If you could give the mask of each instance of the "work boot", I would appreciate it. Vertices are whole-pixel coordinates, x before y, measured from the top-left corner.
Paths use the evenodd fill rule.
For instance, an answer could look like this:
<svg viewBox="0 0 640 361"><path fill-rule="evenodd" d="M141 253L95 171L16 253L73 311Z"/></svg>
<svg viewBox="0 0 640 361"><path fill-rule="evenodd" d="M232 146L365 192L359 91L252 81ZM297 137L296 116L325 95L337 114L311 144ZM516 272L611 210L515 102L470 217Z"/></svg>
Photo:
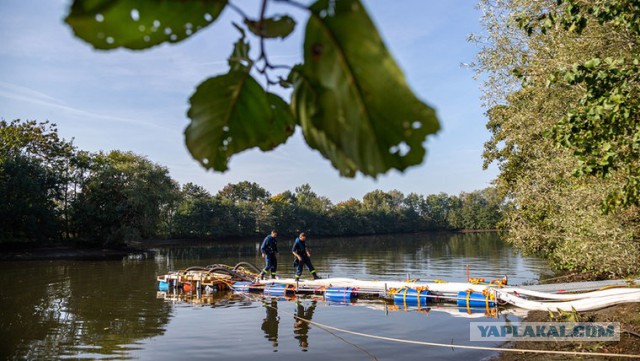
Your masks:
<svg viewBox="0 0 640 361"><path fill-rule="evenodd" d="M320 279L322 278L315 273L313 273L313 279L315 280Z"/></svg>

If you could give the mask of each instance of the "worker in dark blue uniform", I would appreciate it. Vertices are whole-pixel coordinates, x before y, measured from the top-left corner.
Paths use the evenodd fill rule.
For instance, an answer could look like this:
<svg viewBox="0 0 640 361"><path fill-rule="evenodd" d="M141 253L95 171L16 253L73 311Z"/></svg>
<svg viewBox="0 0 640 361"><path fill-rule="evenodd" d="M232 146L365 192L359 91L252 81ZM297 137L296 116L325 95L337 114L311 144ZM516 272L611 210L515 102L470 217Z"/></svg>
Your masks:
<svg viewBox="0 0 640 361"><path fill-rule="evenodd" d="M305 242L306 238L305 233L300 233L298 239L297 237L292 248L292 252L295 257L294 265L296 266L296 280L299 280L304 265L306 265L315 280L321 278L317 275L316 271L311 262L310 255L310 251Z"/></svg>
<svg viewBox="0 0 640 361"><path fill-rule="evenodd" d="M263 279L265 275L270 275L272 279L276 279L277 267L277 256L278 252L277 241L277 230L272 230L269 236L268 234L263 241L260 249L261 249L262 256L266 261L266 265L260 274L260 278Z"/></svg>

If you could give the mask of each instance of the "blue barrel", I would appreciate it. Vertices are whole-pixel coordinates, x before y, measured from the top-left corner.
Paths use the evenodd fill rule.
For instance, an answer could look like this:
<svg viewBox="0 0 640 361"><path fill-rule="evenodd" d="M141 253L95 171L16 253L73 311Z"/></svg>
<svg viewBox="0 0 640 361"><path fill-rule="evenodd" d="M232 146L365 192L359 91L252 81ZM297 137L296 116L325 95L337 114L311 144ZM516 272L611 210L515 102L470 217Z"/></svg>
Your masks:
<svg viewBox="0 0 640 361"><path fill-rule="evenodd" d="M428 302L429 298L429 290L419 290L412 288L405 287L399 290L394 296L394 302L397 304L406 304L412 306L426 306Z"/></svg>
<svg viewBox="0 0 640 361"><path fill-rule="evenodd" d="M355 288L349 287L332 287L334 288L329 288L325 290L325 298L327 301L338 302L350 302L353 298L357 297L357 292Z"/></svg>
<svg viewBox="0 0 640 361"><path fill-rule="evenodd" d="M287 292L292 291L291 285L283 284L274 283L270 284L267 284L264 289L264 294L270 296L284 296Z"/></svg>
<svg viewBox="0 0 640 361"><path fill-rule="evenodd" d="M488 307L495 307L495 300L489 299L482 293L478 292L471 292L469 293L465 291L458 292L457 302L457 306L462 307L468 307L472 308L475 307L486 308L488 302Z"/></svg>
<svg viewBox="0 0 640 361"><path fill-rule="evenodd" d="M250 290L249 288L252 283L250 282L234 282L231 287L232 287L233 290L239 292L249 292Z"/></svg>
<svg viewBox="0 0 640 361"><path fill-rule="evenodd" d="M159 291L168 291L169 289L169 282L163 281L159 281L158 288Z"/></svg>

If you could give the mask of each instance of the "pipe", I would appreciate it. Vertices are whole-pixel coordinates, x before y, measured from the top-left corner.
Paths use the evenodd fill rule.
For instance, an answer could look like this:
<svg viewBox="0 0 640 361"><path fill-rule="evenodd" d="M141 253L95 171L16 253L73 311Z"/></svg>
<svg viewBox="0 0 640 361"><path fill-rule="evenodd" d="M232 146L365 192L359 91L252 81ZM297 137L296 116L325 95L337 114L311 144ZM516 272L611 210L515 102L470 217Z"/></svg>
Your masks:
<svg viewBox="0 0 640 361"><path fill-rule="evenodd" d="M607 307L622 303L631 302L640 302L640 288L636 292L623 294L614 294L603 296L596 298L586 298L572 301L552 302L543 302L528 300L505 292L497 291L497 297L502 300L517 307L529 310L556 311L588 311Z"/></svg>

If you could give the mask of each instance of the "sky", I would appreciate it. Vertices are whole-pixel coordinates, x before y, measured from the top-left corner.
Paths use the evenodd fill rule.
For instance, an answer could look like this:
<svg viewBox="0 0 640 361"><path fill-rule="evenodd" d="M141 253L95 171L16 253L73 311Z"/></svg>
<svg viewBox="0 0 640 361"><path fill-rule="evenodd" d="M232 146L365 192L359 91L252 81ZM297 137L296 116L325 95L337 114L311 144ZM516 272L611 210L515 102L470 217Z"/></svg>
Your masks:
<svg viewBox="0 0 640 361"><path fill-rule="evenodd" d="M362 0L386 44L404 73L408 84L420 99L436 109L442 129L436 136L429 136L425 143L427 154L423 163L401 172L393 170L375 179L368 177L343 178L318 152L308 147L299 129L285 144L270 152L249 150L231 157L228 172L220 173L205 170L190 155L184 144L184 129L188 124L188 99L201 81L228 71L227 58L238 35L231 22L242 22L238 14L227 8L213 24L180 43L162 45L143 51L119 50L99 51L77 38L63 21L71 0L23 0L19 1L0 1L0 12L3 16L0 26L0 120L29 119L56 123L61 136L84 151L132 151L168 168L171 177L181 184L193 182L215 194L227 184L245 181L255 182L274 194L308 183L315 192L337 203L352 198L361 199L366 193L378 189L385 191L397 189L406 194L413 192L424 195L441 193L456 194L478 190L490 186L498 171L495 166L482 170L483 143L491 136L485 127L486 119L481 103L480 82L473 79L473 71L461 64L473 62L478 49L466 40L470 33L481 33L480 15L473 0ZM269 14L291 13L298 22L295 32L286 39L267 41L267 49L270 61L288 64L301 63L305 13L279 4L271 4ZM249 15L258 15L259 0L234 0Z"/></svg>

